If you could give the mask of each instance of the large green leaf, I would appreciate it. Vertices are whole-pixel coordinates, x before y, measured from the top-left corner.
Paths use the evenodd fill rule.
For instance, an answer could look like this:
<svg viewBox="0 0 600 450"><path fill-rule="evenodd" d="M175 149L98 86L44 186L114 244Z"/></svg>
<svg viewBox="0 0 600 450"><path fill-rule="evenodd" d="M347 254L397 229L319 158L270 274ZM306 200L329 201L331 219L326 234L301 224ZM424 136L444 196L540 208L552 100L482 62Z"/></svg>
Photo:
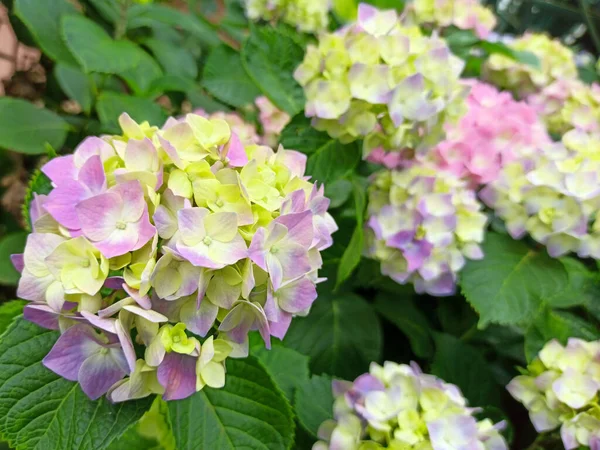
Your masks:
<svg viewBox="0 0 600 450"><path fill-rule="evenodd" d="M149 48L166 73L167 74L178 76L189 79L196 79L198 75L198 69L197 64L190 52L184 48L178 47L171 43L153 38L149 38L143 41L143 44Z"/></svg>
<svg viewBox="0 0 600 450"><path fill-rule="evenodd" d="M44 367L41 362L59 336L57 332L43 329L21 318L16 319L0 340L0 433L17 450L42 449L81 450L100 450L105 448L137 421L150 406L150 399L113 404L104 399L93 402L81 390L78 384L65 380Z"/></svg>
<svg viewBox="0 0 600 450"><path fill-rule="evenodd" d="M0 148L28 154L42 154L47 152L46 144L55 149L60 149L65 141L68 129L68 124L56 114L48 110L36 107L30 103L20 99L4 97L0 99Z"/></svg>
<svg viewBox="0 0 600 450"><path fill-rule="evenodd" d="M221 46L214 49L209 55L206 62L203 73L203 79L202 83L205 89L218 99L233 106L240 107L254 102L255 98L259 96L260 92L243 68L240 55L228 47Z"/></svg>
<svg viewBox="0 0 600 450"><path fill-rule="evenodd" d="M26 303L28 303L23 300L13 300L0 304L0 335L2 335L12 322L14 318L21 314Z"/></svg>
<svg viewBox="0 0 600 450"><path fill-rule="evenodd" d="M332 390L332 379L328 376L320 376L316 375L299 386L295 396L295 410L300 424L309 432L316 437L319 426L326 420L333 418L333 406L334 400Z"/></svg>
<svg viewBox="0 0 600 450"><path fill-rule="evenodd" d="M370 362L380 360L382 345L382 335L381 326L377 315L369 303L357 295L348 293L335 296L321 294L312 307L310 314L304 318L295 318L284 340L285 345L309 356L312 371L316 373L327 373L347 379L352 379L367 370Z"/></svg>
<svg viewBox="0 0 600 450"><path fill-rule="evenodd" d="M307 163L307 174L312 176L313 181L318 181L322 183L328 183L344 177L353 171L360 161L361 157L361 152L359 146L355 143L343 144L336 140L331 140L316 149L313 153L309 155Z"/></svg>
<svg viewBox="0 0 600 450"><path fill-rule="evenodd" d="M499 396L500 388L494 381L493 374L482 354L475 348L450 335L440 333L435 335L436 350L431 369L432 373L443 379L444 381L458 385L469 402L470 406L478 407L489 406L499 406Z"/></svg>
<svg viewBox="0 0 600 450"><path fill-rule="evenodd" d="M135 120L138 122L148 121L151 125L162 126L166 118L166 115L160 106L149 99L136 97L110 92L104 92L98 97L96 108L101 121L109 129L119 131L118 118L121 113L126 112Z"/></svg>
<svg viewBox="0 0 600 450"><path fill-rule="evenodd" d="M119 74L128 84L136 95L145 95L155 81L163 76L163 71L157 62L150 55L137 46L137 50L139 54L139 60L137 65Z"/></svg>
<svg viewBox="0 0 600 450"><path fill-rule="evenodd" d="M92 92L92 84L88 75L82 72L80 68L59 62L55 67L54 74L61 88L70 99L75 100L86 114L90 113L93 101Z"/></svg>
<svg viewBox="0 0 600 450"><path fill-rule="evenodd" d="M590 341L600 338L600 332L596 326L573 314L567 312L547 309L545 309L536 317L535 321L528 329L525 335L525 352L527 360L531 362L546 343L552 339L556 339L565 344L569 337L575 337Z"/></svg>
<svg viewBox="0 0 600 450"><path fill-rule="evenodd" d="M172 401L168 403L170 419L178 450L187 450L208 449L213 450L256 449L269 449L276 450L289 449L292 445L294 437L294 424L291 408L262 365L253 357L241 360L229 360L227 364L226 386L221 389L206 388L184 400Z"/></svg>
<svg viewBox="0 0 600 450"><path fill-rule="evenodd" d="M128 10L127 19L128 17L127 29L133 29L145 26L151 27L157 24L167 25L181 29L198 39L201 43L209 47L220 45L220 40L214 27L209 23L203 19L192 14L183 12L168 6L156 4L147 4L143 5L135 5Z"/></svg>
<svg viewBox="0 0 600 450"><path fill-rule="evenodd" d="M302 61L304 56L304 49L289 36L270 27L253 27L249 37L242 48L242 60L245 70L260 89L275 105L292 116L303 110L305 101L303 89L293 78L293 72Z"/></svg>
<svg viewBox="0 0 600 450"><path fill-rule="evenodd" d="M85 72L96 72L114 74L119 74L134 68L141 62L140 49L134 44L128 41L114 41L101 27L91 20L82 16L72 15L62 17L62 35L65 42Z"/></svg>
<svg viewBox="0 0 600 450"><path fill-rule="evenodd" d="M433 353L433 342L431 332L432 327L424 313L415 306L412 296L401 297L387 293L383 293L377 296L375 304L375 308L379 313L402 331L409 339L413 352L418 356L424 358L430 357Z"/></svg>
<svg viewBox="0 0 600 450"><path fill-rule="evenodd" d="M543 303L553 306L564 306L568 303L573 304L586 301L582 291L586 286L579 283L586 278L577 273L579 265L551 258L543 251L532 249L523 241L516 241L505 235L489 233L483 246L485 257L478 261L469 261L461 273L461 286L463 294L480 315L480 327L489 323L512 324L520 324L529 323Z"/></svg>
<svg viewBox="0 0 600 450"><path fill-rule="evenodd" d="M257 357L277 385L283 392L291 404L293 402L294 394L299 385L307 381L310 375L309 368L309 358L293 349L282 346L275 346L269 350L262 346L253 350L252 354Z"/></svg>
<svg viewBox="0 0 600 450"><path fill-rule="evenodd" d="M305 117L304 113L300 113L295 116L291 120L282 131L280 138L280 143L287 149L297 150L307 155L311 155L330 141L331 137L325 132L319 131L312 127L310 118Z"/></svg>
<svg viewBox="0 0 600 450"><path fill-rule="evenodd" d="M27 232L15 232L3 236L0 240L0 284L7 285L16 285L19 279L20 275L13 266L10 257L13 254L23 253L27 236Z"/></svg>
<svg viewBox="0 0 600 450"><path fill-rule="evenodd" d="M45 0L42 6L38 0L15 0L14 5L14 13L27 27L45 54L55 61L76 64L75 59L61 38L60 28L61 29L60 19L65 15L78 13L72 2L65 0Z"/></svg>

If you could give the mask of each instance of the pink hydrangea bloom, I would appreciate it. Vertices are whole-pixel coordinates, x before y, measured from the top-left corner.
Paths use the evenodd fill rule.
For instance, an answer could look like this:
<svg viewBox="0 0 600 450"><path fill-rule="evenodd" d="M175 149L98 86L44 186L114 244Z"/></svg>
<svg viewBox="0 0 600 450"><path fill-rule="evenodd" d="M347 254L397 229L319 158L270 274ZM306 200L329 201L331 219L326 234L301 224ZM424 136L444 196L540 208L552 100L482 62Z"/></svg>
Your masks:
<svg viewBox="0 0 600 450"><path fill-rule="evenodd" d="M266 96L256 98L255 103L259 110L259 119L263 128L262 144L273 147L277 145L277 140L283 129L290 122L290 116L285 112L280 110L274 105L270 101Z"/></svg>

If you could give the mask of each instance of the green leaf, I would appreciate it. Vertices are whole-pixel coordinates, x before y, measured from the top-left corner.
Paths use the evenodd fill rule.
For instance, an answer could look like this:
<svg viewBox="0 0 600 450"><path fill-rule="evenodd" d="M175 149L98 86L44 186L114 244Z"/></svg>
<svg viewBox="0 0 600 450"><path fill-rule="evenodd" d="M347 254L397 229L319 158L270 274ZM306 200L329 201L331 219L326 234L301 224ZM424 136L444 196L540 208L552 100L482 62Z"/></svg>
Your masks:
<svg viewBox="0 0 600 450"><path fill-rule="evenodd" d="M525 335L525 352L528 363L532 361L546 343L552 339L556 339L565 345L569 337L581 338L588 341L597 340L600 336L600 332L596 326L575 315L568 312L555 310L546 309L539 314L534 322L528 329Z"/></svg>
<svg viewBox="0 0 600 450"><path fill-rule="evenodd" d="M34 198L34 194L45 195L49 193L52 189L52 185L50 179L38 169L35 169L30 178L26 191L22 208L22 215L25 222L27 231L31 231L30 206Z"/></svg>
<svg viewBox="0 0 600 450"><path fill-rule="evenodd" d="M260 89L277 107L293 116L304 109L305 100L302 87L293 79L293 72L302 61L304 57L304 50L289 36L279 32L271 27L253 27L250 35L242 48L242 61L245 69L249 76Z"/></svg>
<svg viewBox="0 0 600 450"><path fill-rule="evenodd" d="M206 62L203 73L203 79L202 83L204 88L218 99L224 102L237 107L242 107L248 104L252 104L260 94L259 90L244 70L240 55L228 47L221 46L214 49L209 55Z"/></svg>
<svg viewBox="0 0 600 450"><path fill-rule="evenodd" d="M86 73L94 72L114 74L120 74L139 65L142 57L138 46L128 41L115 41L98 25L89 19L82 16L72 15L62 17L62 34L64 41Z"/></svg>
<svg viewBox="0 0 600 450"><path fill-rule="evenodd" d="M332 379L328 376L315 376L301 384L296 392L295 399L295 409L298 420L304 428L316 437L319 426L326 420L333 419L333 406L334 400L332 390Z"/></svg>
<svg viewBox="0 0 600 450"><path fill-rule="evenodd" d="M167 92L176 92L187 93L197 88L197 85L192 80L173 75L164 75L154 80L148 88L146 95L153 98L157 97Z"/></svg>
<svg viewBox="0 0 600 450"><path fill-rule="evenodd" d="M171 43L166 42L155 38L149 38L143 41L143 44L149 48L164 70L166 74L168 74L190 79L196 79L198 75L198 68L196 62L191 54L184 48L177 47Z"/></svg>
<svg viewBox="0 0 600 450"><path fill-rule="evenodd" d="M350 22L355 20L357 16L358 2L357 0L333 0L333 12L341 19L347 22Z"/></svg>
<svg viewBox="0 0 600 450"><path fill-rule="evenodd" d="M317 150L332 140L330 136L325 132L319 131L312 127L310 118L305 117L304 113L300 113L295 116L291 120L282 131L280 138L280 143L287 149L293 149L308 155L314 154Z"/></svg>
<svg viewBox="0 0 600 450"><path fill-rule="evenodd" d="M482 247L485 255L484 259L477 261L469 261L461 273L461 286L463 294L480 315L480 328L489 323L510 324L518 324L530 322L543 303L564 305L564 297L561 293L568 292L570 285L569 274L561 261L549 257L545 251L540 251L529 248L524 242L514 240L508 236L489 232ZM577 298L577 294L570 291L571 298Z"/></svg>
<svg viewBox="0 0 600 450"><path fill-rule="evenodd" d="M110 92L104 92L98 96L96 108L100 119L103 125L117 131L119 130L118 123L118 118L121 113L126 112L135 120L138 122L148 121L151 125L161 126L166 119L166 115L160 106L149 99L136 97Z"/></svg>
<svg viewBox="0 0 600 450"><path fill-rule="evenodd" d="M353 187L352 182L346 179L339 179L335 181L326 185L325 186L325 196L330 199L330 203L329 208L331 209L339 207L343 205L349 198L352 193L352 189Z"/></svg>
<svg viewBox="0 0 600 450"><path fill-rule="evenodd" d="M150 405L150 399L113 404L104 399L93 402L82 392L78 384L62 378L45 368L41 361L51 348L58 337L58 332L40 328L20 317L15 320L0 340L0 432L13 448L20 449L103 450L140 418Z"/></svg>
<svg viewBox="0 0 600 450"><path fill-rule="evenodd" d="M312 176L313 181L318 181L326 184L345 177L353 171L360 161L361 157L361 152L359 147L356 143L346 144L342 144L336 140L331 140L316 149L313 153L309 155L307 163L307 174Z"/></svg>
<svg viewBox="0 0 600 450"><path fill-rule="evenodd" d="M0 147L5 149L28 154L47 154L46 143L55 149L61 148L66 138L68 128L68 124L56 114L48 110L39 108L24 100L7 97L0 97Z"/></svg>
<svg viewBox="0 0 600 450"><path fill-rule="evenodd" d="M128 84L136 95L142 95L146 93L155 81L163 76L162 70L156 61L150 55L137 46L136 49L139 55L137 65L127 70L120 72L119 74Z"/></svg>
<svg viewBox="0 0 600 450"><path fill-rule="evenodd" d="M478 46L490 54L498 53L514 60L531 66L541 71L541 63L538 57L534 53L527 51L515 50L501 42L493 42L481 41Z"/></svg>
<svg viewBox="0 0 600 450"><path fill-rule="evenodd" d="M2 335L12 322L14 318L21 314L25 305L28 303L23 300L12 300L7 302L0 304L0 335Z"/></svg>
<svg viewBox="0 0 600 450"><path fill-rule="evenodd" d="M253 357L241 360L228 360L227 367L226 386L221 389L206 388L186 399L168 402L170 419L178 450L187 450L208 449L212 450L257 449L270 449L275 450L288 449L292 446L294 435L294 423L291 408L262 365Z"/></svg>
<svg viewBox="0 0 600 450"><path fill-rule="evenodd" d="M371 305L357 295L349 293L335 296L321 294L312 307L309 315L305 318L299 317L295 318L284 340L285 345L309 356L311 369L315 373L327 373L346 379L352 379L367 370L370 362L379 360L382 348L382 336L381 325L377 316Z"/></svg>
<svg viewBox="0 0 600 450"><path fill-rule="evenodd" d="M431 331L432 327L424 313L415 306L412 296L408 296L401 298L396 295L382 293L377 296L375 303L375 308L381 315L392 323L402 331L408 338L410 342L412 350L418 357L424 358L428 358L433 355L434 349Z"/></svg>
<svg viewBox="0 0 600 450"><path fill-rule="evenodd" d="M283 392L290 403L293 403L294 393L298 386L307 381L310 375L308 365L309 361L308 357L292 349L281 346L274 346L270 351L263 347L253 350L252 354L260 361L276 384Z"/></svg>
<svg viewBox="0 0 600 450"><path fill-rule="evenodd" d="M70 14L76 14L77 10L71 2L67 0L45 0L41 9L40 0L15 0L14 5L14 13L27 27L44 53L57 62L62 62L74 65L76 62L73 56L61 38L60 28L61 29L60 19L65 15Z"/></svg>
<svg viewBox="0 0 600 450"><path fill-rule="evenodd" d="M158 23L168 25L185 31L196 38L203 44L209 47L217 46L221 42L215 29L210 23L192 14L183 12L167 6L155 4L146 4L144 5L135 5L128 10L127 18L128 16L127 29L133 29L146 26L151 27Z"/></svg>
<svg viewBox="0 0 600 450"><path fill-rule="evenodd" d="M5 235L0 240L0 284L5 285L16 285L20 277L19 273L13 266L10 257L13 254L23 253L28 233L19 231Z"/></svg>
<svg viewBox="0 0 600 450"><path fill-rule="evenodd" d="M75 100L86 114L89 114L91 110L93 101L92 94L92 85L89 76L82 72L79 68L62 63L58 63L55 67L54 74L62 90L70 99Z"/></svg>
<svg viewBox="0 0 600 450"><path fill-rule="evenodd" d="M481 406L499 406L499 387L495 384L493 375L486 361L480 352L473 347L448 334L439 333L434 336L436 349L431 369L432 373L447 382L458 386L469 401L469 405L474 407Z"/></svg>

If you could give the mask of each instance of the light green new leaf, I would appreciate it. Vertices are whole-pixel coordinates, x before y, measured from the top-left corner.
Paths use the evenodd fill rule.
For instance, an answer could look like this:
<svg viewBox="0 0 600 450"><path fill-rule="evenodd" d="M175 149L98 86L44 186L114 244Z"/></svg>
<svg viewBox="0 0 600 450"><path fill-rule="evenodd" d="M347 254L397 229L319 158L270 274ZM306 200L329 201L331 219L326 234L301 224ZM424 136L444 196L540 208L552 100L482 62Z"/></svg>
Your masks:
<svg viewBox="0 0 600 450"><path fill-rule="evenodd" d="M512 324L526 324L530 322L543 303L553 306L565 306L565 295L572 299L571 305L583 300L580 292L572 290L576 275L567 271L565 264L558 260L549 257L545 251L531 249L525 242L512 240L509 236L489 233L482 247L485 255L484 259L477 261L469 261L461 273L461 286L463 294L480 315L480 326L484 327L487 323ZM575 268L573 264L569 271L573 272Z"/></svg>
<svg viewBox="0 0 600 450"><path fill-rule="evenodd" d="M469 405L473 407L494 406L499 406L499 400L500 387L494 382L494 376L482 354L475 348L448 334L439 333L434 336L436 349L431 369L432 373L447 382L455 384L459 387L464 395L469 401Z"/></svg>
<svg viewBox="0 0 600 450"><path fill-rule="evenodd" d="M387 293L379 294L375 302L375 308L379 313L402 331L409 339L413 352L418 356L422 358L429 358L433 353L434 347L431 332L432 327L424 313L415 306L412 296L401 297Z"/></svg>
<svg viewBox="0 0 600 450"><path fill-rule="evenodd" d="M189 450L206 449L215 450L258 449L281 450L291 448L294 438L294 424L292 411L287 401L261 364L254 357L238 360L230 359L227 363L226 386L221 389L206 388L186 399L168 402L170 421L178 450Z"/></svg>
<svg viewBox="0 0 600 450"><path fill-rule="evenodd" d="M218 99L233 106L240 107L253 103L256 98L260 95L260 92L243 68L240 55L228 47L221 46L214 49L209 55L206 62L203 73L202 85L206 90Z"/></svg>
<svg viewBox="0 0 600 450"><path fill-rule="evenodd" d="M19 231L5 235L0 240L0 284L5 285L16 285L19 279L20 275L13 266L10 257L13 254L23 253L28 233Z"/></svg>
<svg viewBox="0 0 600 450"><path fill-rule="evenodd" d="M44 53L57 62L63 62L68 64L75 65L76 61L71 53L61 38L60 28L61 29L60 19L65 15L78 13L73 3L67 0L45 0L42 7L39 0L15 0L14 5L14 13L27 27Z"/></svg>
<svg viewBox="0 0 600 450"><path fill-rule="evenodd" d="M89 76L83 72L78 67L72 66L62 63L58 63L54 69L54 74L62 90L70 99L75 100L86 114L89 114L91 110L93 101L92 94L92 85Z"/></svg>
<svg viewBox="0 0 600 450"><path fill-rule="evenodd" d="M55 149L60 149L65 141L69 126L64 120L51 111L37 107L26 101L19 99L7 97L0 97L0 148L28 154L47 154L46 143Z"/></svg>
<svg viewBox="0 0 600 450"><path fill-rule="evenodd" d="M352 379L368 370L369 363L380 359L382 347L382 336L381 325L377 316L371 305L355 294L348 293L335 296L321 294L312 306L310 314L304 318L299 317L295 318L284 340L285 345L309 356L311 369L315 373L326 373L346 379Z"/></svg>
<svg viewBox="0 0 600 450"><path fill-rule="evenodd" d="M149 99L136 97L110 92L104 92L98 97L96 108L100 119L103 125L111 130L118 132L118 116L126 111L132 118L138 122L148 121L151 125L162 126L166 119L166 115L160 106Z"/></svg>
<svg viewBox="0 0 600 450"><path fill-rule="evenodd" d="M283 392L290 403L293 403L294 393L298 386L308 380L310 375L309 368L309 358L292 349L281 346L275 346L268 351L264 346L252 350L252 354L260 361L276 384Z"/></svg>
<svg viewBox="0 0 600 450"><path fill-rule="evenodd" d="M528 329L525 335L525 352L528 363L532 361L547 342L553 339L559 340L562 344L566 344L568 338L572 337L581 338L588 341L597 340L600 336L600 332L596 326L573 314L563 311L545 309L536 318L534 322Z"/></svg>
<svg viewBox="0 0 600 450"><path fill-rule="evenodd" d="M250 36L242 47L242 61L245 69L249 76L265 95L279 108L293 116L304 109L305 100L303 89L293 78L293 72L302 61L304 57L304 49L289 36L271 27L253 27Z"/></svg>
<svg viewBox="0 0 600 450"><path fill-rule="evenodd" d="M95 72L114 74L120 74L137 66L141 59L139 48L131 42L122 40L118 41L113 40L101 27L91 20L79 15L67 15L62 18L62 36L67 46L86 73Z"/></svg>
<svg viewBox="0 0 600 450"><path fill-rule="evenodd" d="M310 379L301 384L296 392L295 399L295 409L298 420L304 428L316 437L319 426L326 420L333 419L333 404L334 400L332 390L332 381L330 377L325 375L321 376L315 375Z"/></svg>
<svg viewBox="0 0 600 450"><path fill-rule="evenodd" d="M18 450L39 450L50 449L73 450L101 450L107 448L113 440L122 434L143 415L150 405L150 399L113 404L104 399L92 401L83 393L78 384L65 380L44 367L41 361L51 348L58 337L58 332L40 328L20 317L15 320L6 332L0 338L0 434L10 445Z"/></svg>

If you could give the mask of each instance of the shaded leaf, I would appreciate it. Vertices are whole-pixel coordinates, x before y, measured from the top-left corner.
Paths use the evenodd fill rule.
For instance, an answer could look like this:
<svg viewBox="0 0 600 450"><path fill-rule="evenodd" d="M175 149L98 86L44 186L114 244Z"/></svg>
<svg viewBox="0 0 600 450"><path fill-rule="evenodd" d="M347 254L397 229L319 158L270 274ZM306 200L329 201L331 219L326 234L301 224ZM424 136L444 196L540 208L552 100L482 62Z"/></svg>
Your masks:
<svg viewBox="0 0 600 450"><path fill-rule="evenodd" d="M89 114L91 110L93 101L92 94L92 85L90 81L89 76L82 72L79 68L62 63L58 63L54 69L54 74L63 92L71 99L77 102L85 113Z"/></svg>
<svg viewBox="0 0 600 450"><path fill-rule="evenodd" d="M27 302L23 300L12 300L7 302L0 304L0 335L2 335L12 322L14 318L18 316L22 313L23 309Z"/></svg>
<svg viewBox="0 0 600 450"><path fill-rule="evenodd" d="M333 419L333 404L334 400L332 390L332 379L326 375L321 376L315 375L310 379L301 384L296 392L295 399L295 409L300 425L317 438L317 432L320 425L326 420Z"/></svg>
<svg viewBox="0 0 600 450"><path fill-rule="evenodd" d="M16 285L20 277L19 273L13 266L10 257L12 254L23 253L27 237L27 232L15 232L3 236L0 240L0 284L7 285Z"/></svg>
<svg viewBox="0 0 600 450"><path fill-rule="evenodd" d="M280 138L280 143L287 149L291 149L296 150L308 155L315 153L319 149L332 140L328 134L317 130L311 126L311 119L304 116L304 113L300 113L295 116L291 120L282 131Z"/></svg>
<svg viewBox="0 0 600 450"><path fill-rule="evenodd" d="M166 115L160 106L149 99L136 97L110 92L104 92L98 96L96 108L100 119L104 126L112 130L118 131L118 116L126 111L132 118L138 122L148 121L151 125L162 126L166 119Z"/></svg>
<svg viewBox="0 0 600 450"><path fill-rule="evenodd" d="M143 41L143 44L149 48L166 73L172 75L179 76L183 78L196 79L198 75L198 68L196 62L191 54L186 49L178 47L170 43L154 38L150 38Z"/></svg>

